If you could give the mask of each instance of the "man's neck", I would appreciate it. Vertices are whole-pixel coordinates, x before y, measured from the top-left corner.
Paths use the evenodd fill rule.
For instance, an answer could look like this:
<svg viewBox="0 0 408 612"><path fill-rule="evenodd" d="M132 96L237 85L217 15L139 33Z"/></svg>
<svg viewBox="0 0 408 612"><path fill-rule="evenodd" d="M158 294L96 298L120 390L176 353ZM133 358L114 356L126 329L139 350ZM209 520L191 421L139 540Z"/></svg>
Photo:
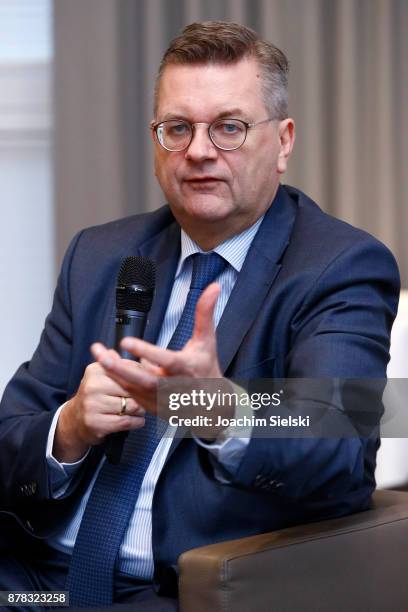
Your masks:
<svg viewBox="0 0 408 612"><path fill-rule="evenodd" d="M177 219L179 224L187 235L204 251L209 251L214 249L219 245L239 234L240 234L256 223L259 218L266 212L262 210L257 216L231 228L226 221L224 224L222 221L215 224L209 224L202 223L198 228L196 222L190 223Z"/></svg>

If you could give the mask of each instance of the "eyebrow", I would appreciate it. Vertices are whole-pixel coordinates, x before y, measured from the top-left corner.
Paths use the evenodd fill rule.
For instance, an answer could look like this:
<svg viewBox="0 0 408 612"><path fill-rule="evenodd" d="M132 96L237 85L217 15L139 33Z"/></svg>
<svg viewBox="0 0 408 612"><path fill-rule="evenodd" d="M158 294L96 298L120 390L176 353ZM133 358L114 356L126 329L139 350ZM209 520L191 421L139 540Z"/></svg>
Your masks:
<svg viewBox="0 0 408 612"><path fill-rule="evenodd" d="M226 118L239 118L242 116L246 117L246 113L242 110L237 107L235 108L228 109L219 113L212 121L215 121L219 119ZM166 113L161 121L176 120L176 119L190 121L183 113Z"/></svg>

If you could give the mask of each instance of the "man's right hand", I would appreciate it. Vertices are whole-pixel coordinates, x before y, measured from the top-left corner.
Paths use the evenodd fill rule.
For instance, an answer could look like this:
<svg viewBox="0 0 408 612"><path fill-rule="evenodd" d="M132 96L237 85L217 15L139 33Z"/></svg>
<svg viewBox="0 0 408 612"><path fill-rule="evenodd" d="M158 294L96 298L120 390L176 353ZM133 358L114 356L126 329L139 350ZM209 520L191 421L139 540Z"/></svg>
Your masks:
<svg viewBox="0 0 408 612"><path fill-rule="evenodd" d="M101 443L108 434L115 432L137 429L143 426L145 422L144 416L145 410L137 404L119 384L106 375L104 368L99 363L92 363L86 369L77 394L67 402L60 413L54 438L53 455L59 462L72 463L81 459L90 447ZM122 397L126 397L126 415L120 415L122 404ZM111 356L120 360L119 355L111 350Z"/></svg>

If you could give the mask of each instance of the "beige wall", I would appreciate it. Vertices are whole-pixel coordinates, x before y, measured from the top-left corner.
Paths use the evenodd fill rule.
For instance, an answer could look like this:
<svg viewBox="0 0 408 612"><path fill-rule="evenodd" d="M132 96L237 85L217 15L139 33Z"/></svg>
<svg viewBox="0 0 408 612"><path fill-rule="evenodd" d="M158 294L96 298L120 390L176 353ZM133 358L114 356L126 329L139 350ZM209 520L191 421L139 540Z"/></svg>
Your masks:
<svg viewBox="0 0 408 612"><path fill-rule="evenodd" d="M119 3L111 0L57 0L54 4L54 29L55 51L54 86L55 114L55 142L54 151L57 253L60 258L72 236L83 227L101 223L125 215L123 180L123 153L120 130L120 113L119 10Z"/></svg>

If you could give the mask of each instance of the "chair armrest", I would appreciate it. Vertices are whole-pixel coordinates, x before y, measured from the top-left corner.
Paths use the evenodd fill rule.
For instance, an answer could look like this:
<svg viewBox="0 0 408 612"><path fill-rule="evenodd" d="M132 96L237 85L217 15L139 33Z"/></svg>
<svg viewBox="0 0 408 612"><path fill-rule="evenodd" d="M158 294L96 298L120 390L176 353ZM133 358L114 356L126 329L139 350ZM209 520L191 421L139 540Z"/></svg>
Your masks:
<svg viewBox="0 0 408 612"><path fill-rule="evenodd" d="M408 563L408 492L378 491L373 495L373 509L333 520L293 527L273 532L197 548L186 552L179 557L179 591L181 612L249 612L253 610L273 612L326 611L336 612L369 610L373 612L406 609L408 598L408 581L405 574Z"/></svg>

